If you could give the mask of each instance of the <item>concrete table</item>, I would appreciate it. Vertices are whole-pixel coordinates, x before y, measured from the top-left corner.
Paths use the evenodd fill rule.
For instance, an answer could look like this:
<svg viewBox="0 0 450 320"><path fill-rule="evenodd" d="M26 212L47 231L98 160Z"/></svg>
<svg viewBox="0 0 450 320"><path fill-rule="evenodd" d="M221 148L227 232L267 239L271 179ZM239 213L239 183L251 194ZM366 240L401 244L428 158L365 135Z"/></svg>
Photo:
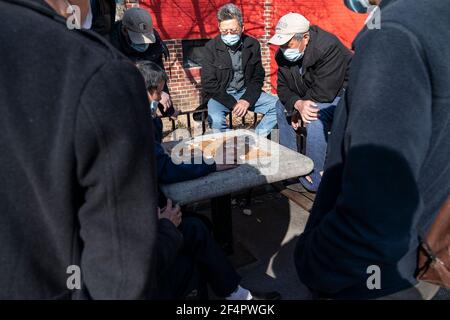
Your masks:
<svg viewBox="0 0 450 320"><path fill-rule="evenodd" d="M165 195L176 203L184 205L212 198L212 217L214 225L220 225L218 241L223 243L226 238L231 238L231 194L262 185L273 183L287 179L305 175L311 172L313 168L313 161L303 155L267 139L258 136L250 130L235 130L221 133L209 134L182 141L168 148L171 152L173 160L181 149L185 150L193 146L197 146L204 141L212 139L218 141L224 138L234 138L234 143L237 143L237 154L243 153L238 157L239 167L227 171L217 172L197 179L161 186ZM261 151L262 156L256 158L246 157L242 147L244 140L247 141L247 152L250 147L255 153Z"/></svg>

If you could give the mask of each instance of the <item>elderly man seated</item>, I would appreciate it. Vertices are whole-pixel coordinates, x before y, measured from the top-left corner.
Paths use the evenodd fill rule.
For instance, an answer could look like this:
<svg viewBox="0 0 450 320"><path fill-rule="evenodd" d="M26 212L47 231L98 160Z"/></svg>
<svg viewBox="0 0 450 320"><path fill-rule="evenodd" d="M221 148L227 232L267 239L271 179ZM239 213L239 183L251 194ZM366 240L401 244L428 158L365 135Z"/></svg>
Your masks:
<svg viewBox="0 0 450 320"><path fill-rule="evenodd" d="M267 136L276 125L276 104L278 99L262 91L265 73L261 60L261 51L259 41L243 33L244 29L242 14L239 8L232 4L227 4L220 8L217 15L219 25L220 35L206 43L204 54L204 62L202 68L202 84L205 97L208 101L209 124L212 129L227 130L226 115L232 111L237 117L245 116L248 110L259 113L264 114L264 117L257 127L256 132L262 136Z"/></svg>
<svg viewBox="0 0 450 320"><path fill-rule="evenodd" d="M316 192L320 183L326 155L328 136L333 120L334 111L343 93L348 81L348 73L352 54L335 35L331 34L317 26L310 26L310 22L303 16L297 13L289 13L281 18L276 27L274 36L270 39L269 43L280 47L276 54L276 59L278 66L278 83L277 90L281 102L278 106L277 110L280 133L280 144L297 151L295 130L300 126L300 117L306 126L307 132L306 155L314 161L314 171L308 176L300 178L300 183L309 191ZM286 121L286 110L291 119L291 124Z"/></svg>

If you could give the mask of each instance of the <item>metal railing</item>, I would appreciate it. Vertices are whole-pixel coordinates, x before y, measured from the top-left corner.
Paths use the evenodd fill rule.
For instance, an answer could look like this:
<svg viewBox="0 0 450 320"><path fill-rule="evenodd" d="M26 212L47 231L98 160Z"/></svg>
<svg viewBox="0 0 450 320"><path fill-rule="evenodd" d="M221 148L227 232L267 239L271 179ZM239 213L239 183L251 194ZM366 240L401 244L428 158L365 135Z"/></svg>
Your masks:
<svg viewBox="0 0 450 320"><path fill-rule="evenodd" d="M186 116L186 120L187 128L190 132L192 129L192 125L191 114L194 121L201 122L202 126L202 133L203 135L206 131L208 119L207 114L208 109L202 106L194 110L188 111L182 111L178 113L178 118ZM170 118L172 128L172 132L176 130L176 121L168 116L161 116L161 118ZM231 111L228 115L231 130L233 128L233 115ZM253 113L253 120L252 127L255 127L258 120L257 113ZM246 126L246 116L241 117L242 121L242 125Z"/></svg>

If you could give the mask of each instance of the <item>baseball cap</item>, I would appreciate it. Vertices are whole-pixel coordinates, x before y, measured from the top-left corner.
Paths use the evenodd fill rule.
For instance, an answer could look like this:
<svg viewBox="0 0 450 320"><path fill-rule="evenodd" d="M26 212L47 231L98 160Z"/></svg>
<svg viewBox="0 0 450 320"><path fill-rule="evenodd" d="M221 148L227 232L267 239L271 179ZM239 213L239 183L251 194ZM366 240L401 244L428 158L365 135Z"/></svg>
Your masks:
<svg viewBox="0 0 450 320"><path fill-rule="evenodd" d="M308 31L310 27L310 23L305 17L300 14L296 13L290 13L283 16L279 21L275 29L275 34L269 41L270 44L279 45L284 45L292 39L295 34L300 33L304 33Z"/></svg>
<svg viewBox="0 0 450 320"><path fill-rule="evenodd" d="M153 25L151 15L145 10L141 8L131 8L125 11L122 22L123 26L127 29L128 34L131 40L135 44L149 44L157 42L155 36L153 29Z"/></svg>

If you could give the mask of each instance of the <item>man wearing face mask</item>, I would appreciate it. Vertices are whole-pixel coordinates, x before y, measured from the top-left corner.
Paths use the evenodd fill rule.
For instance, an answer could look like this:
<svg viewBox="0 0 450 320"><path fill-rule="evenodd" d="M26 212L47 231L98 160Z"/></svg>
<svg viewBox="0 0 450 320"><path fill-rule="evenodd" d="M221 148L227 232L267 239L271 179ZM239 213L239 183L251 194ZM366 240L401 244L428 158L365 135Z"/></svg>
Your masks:
<svg viewBox="0 0 450 320"><path fill-rule="evenodd" d="M157 64L164 70L164 66L163 59L169 58L169 52L167 47L162 40L157 32L153 27L153 23L151 15L144 9L135 7L126 10L122 20L115 23L111 37L111 42L118 50L135 63L141 61L150 61ZM167 84L165 84L161 99L159 106L163 115L176 117L177 113L172 102ZM158 119L158 125L163 125Z"/></svg>
<svg viewBox="0 0 450 320"><path fill-rule="evenodd" d="M205 47L202 69L202 83L203 91L208 102L208 120L212 129L227 130L226 116L231 110L236 116L243 117L249 110L265 115L256 129L256 133L266 137L276 125L276 104L278 99L262 91L265 74L261 61L261 51L259 42L255 39L244 34L244 29L241 10L233 4L227 4L220 8L217 14L219 25L220 35L208 42Z"/></svg>
<svg viewBox="0 0 450 320"><path fill-rule="evenodd" d="M0 53L0 103L2 110L0 121L0 299L146 299L154 297L156 276L154 252L158 220L155 164L152 121L148 118L148 100L143 79L136 67L99 35L89 30L69 30L69 5L78 6L80 14L77 18L82 25L86 20L89 0L0 0L0 12L4 15L0 21L2 49Z"/></svg>
<svg viewBox="0 0 450 320"><path fill-rule="evenodd" d="M274 36L268 42L281 47L275 55L278 66L278 95L282 104L278 104L277 108L278 124L280 131L280 144L297 151L296 134L294 130L298 129L300 117L306 125L307 132L306 155L314 161L314 171L308 176L300 178L300 183L309 191L316 192L320 183L326 154L328 135L333 118L334 110L339 101L347 82L348 72L352 54L341 42L337 37L323 30L317 26L310 26L310 22L302 15L295 13L289 13L281 18L277 25ZM286 111L291 120L290 125L286 119Z"/></svg>

